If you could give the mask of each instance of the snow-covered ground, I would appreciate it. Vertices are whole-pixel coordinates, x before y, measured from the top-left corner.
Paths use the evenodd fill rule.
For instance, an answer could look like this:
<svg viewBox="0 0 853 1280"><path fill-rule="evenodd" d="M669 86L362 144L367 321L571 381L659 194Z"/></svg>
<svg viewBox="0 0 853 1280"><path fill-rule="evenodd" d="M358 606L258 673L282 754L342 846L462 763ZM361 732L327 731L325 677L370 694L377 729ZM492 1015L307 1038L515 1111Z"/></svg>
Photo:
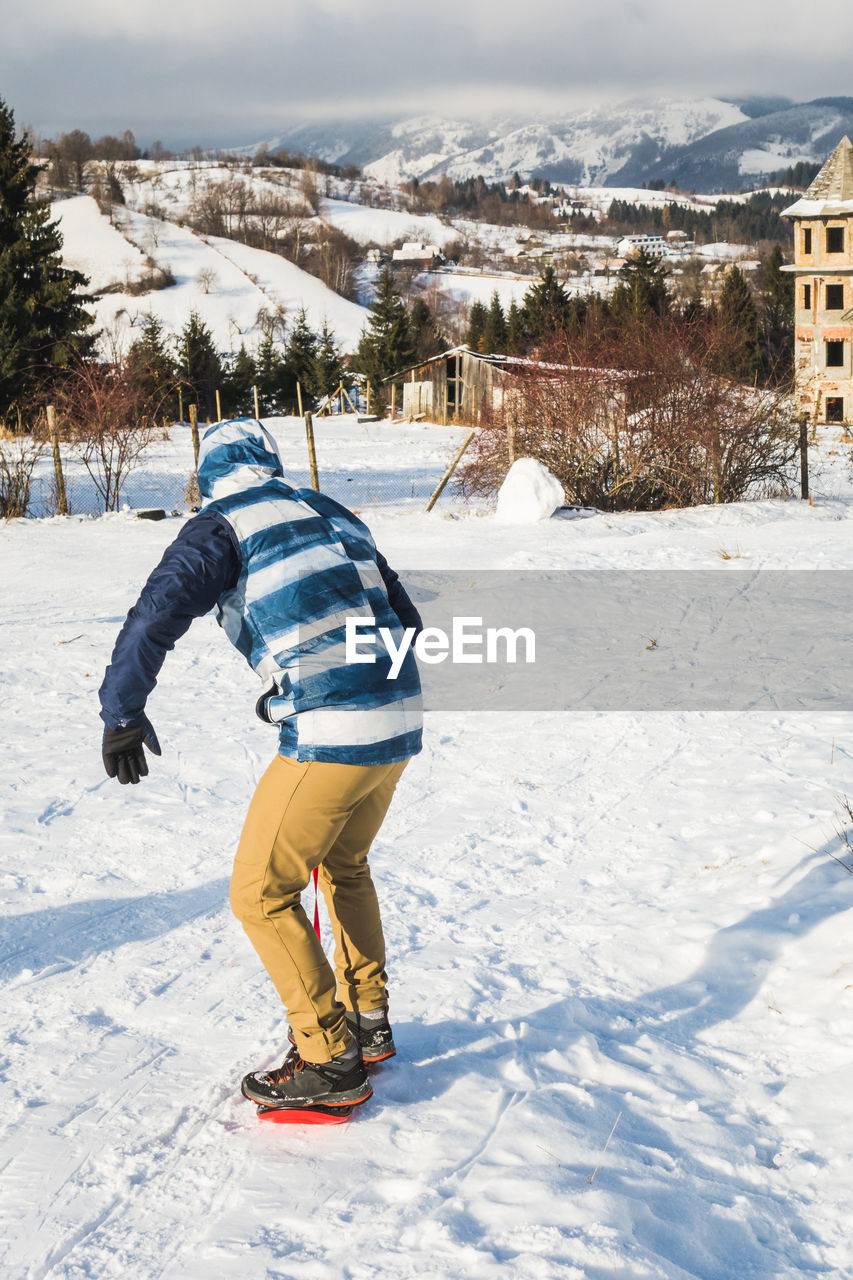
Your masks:
<svg viewBox="0 0 853 1280"><path fill-rule="evenodd" d="M83 195L54 203L52 212L63 238L63 258L65 265L81 272L88 278L90 288L94 293L138 282L149 270L145 254L101 213L95 200L91 196Z"/></svg>
<svg viewBox="0 0 853 1280"><path fill-rule="evenodd" d="M852 719L848 713L429 713L424 753L410 765L373 853L389 944L397 1058L374 1072L375 1096L345 1125L322 1130L263 1126L239 1094L240 1075L284 1056L284 1023L274 993L226 904L230 864L250 792L275 747L268 729L253 719L254 679L208 617L196 623L168 660L148 707L164 748L140 787L121 789L101 773L96 691L119 623L179 521L152 524L121 516L9 522L0 559L4 635L2 824L2 1215L0 1267L9 1280L364 1280L505 1280L760 1280L851 1275L853 972L845 911L853 905L851 860L837 835L843 795L853 795ZM384 504L366 513L379 545L396 568L806 570L847 569L853 524L849 447L828 432L813 467L814 504L779 500L678 512L552 520L519 529L448 497L429 515ZM336 423L335 466L343 476L373 465L408 476L412 456ZM400 442L424 451L427 428L401 429Z"/></svg>
<svg viewBox="0 0 853 1280"><path fill-rule="evenodd" d="M333 225L361 244L388 245L399 239L435 244L441 247L457 238L453 227L434 216L413 214L403 211L384 209L338 200L329 199L322 202L321 213L323 220Z"/></svg>
<svg viewBox="0 0 853 1280"><path fill-rule="evenodd" d="M468 428L420 423L358 422L355 414L314 416L313 425L318 471L323 490L352 508L367 512L377 508L423 509ZM185 512L188 508L187 492L194 463L190 427L175 425L169 430L168 439L154 442L145 452L143 465L129 473L121 494L121 506L133 509L156 508ZM311 483L304 423L299 417L268 419L275 431L290 482L297 487ZM76 515L102 514L104 508L93 479L78 456L69 450L63 453L63 468L70 511ZM55 509L53 497L55 483L52 456L47 449L37 462L29 514L42 517Z"/></svg>

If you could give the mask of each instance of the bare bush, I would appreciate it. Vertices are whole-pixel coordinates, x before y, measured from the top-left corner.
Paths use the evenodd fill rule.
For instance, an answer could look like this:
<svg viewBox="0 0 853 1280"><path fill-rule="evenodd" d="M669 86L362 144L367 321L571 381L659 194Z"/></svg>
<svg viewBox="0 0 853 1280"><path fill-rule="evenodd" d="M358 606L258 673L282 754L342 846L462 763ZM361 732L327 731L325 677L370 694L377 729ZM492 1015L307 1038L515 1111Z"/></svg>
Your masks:
<svg viewBox="0 0 853 1280"><path fill-rule="evenodd" d="M492 493L500 486L512 457L533 456L543 463L563 484L569 502L604 510L655 509L732 501L784 491L796 446L795 428L774 393L744 386L716 372L724 365L725 332L708 324L689 326L658 318L624 329L617 337L588 333L543 353L547 358L516 365L488 412L471 460L460 478L466 494Z"/></svg>
<svg viewBox="0 0 853 1280"><path fill-rule="evenodd" d="M0 518L7 519L25 516L30 499L33 472L44 448L44 444L27 436L15 436L0 427Z"/></svg>
<svg viewBox="0 0 853 1280"><path fill-rule="evenodd" d="M147 260L147 270L141 275L134 277L129 276L122 282L113 282L100 288L100 294L118 293L133 296L142 296L151 292L163 290L176 285L176 279L170 268L157 266L152 259Z"/></svg>
<svg viewBox="0 0 853 1280"><path fill-rule="evenodd" d="M122 489L129 475L140 463L147 447L163 434L155 419L163 401L152 394L134 365L126 358L117 355L108 363L75 360L64 377L57 399L57 416L63 434L82 461L102 500L105 511L117 510Z"/></svg>

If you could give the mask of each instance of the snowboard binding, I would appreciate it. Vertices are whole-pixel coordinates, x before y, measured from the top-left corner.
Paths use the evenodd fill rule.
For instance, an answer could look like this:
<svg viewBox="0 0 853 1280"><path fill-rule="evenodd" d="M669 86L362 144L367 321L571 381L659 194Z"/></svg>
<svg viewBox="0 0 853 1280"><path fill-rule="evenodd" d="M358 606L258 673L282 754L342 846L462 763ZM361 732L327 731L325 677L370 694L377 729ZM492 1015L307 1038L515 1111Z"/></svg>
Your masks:
<svg viewBox="0 0 853 1280"><path fill-rule="evenodd" d="M348 1120L355 1106L341 1106L335 1107L318 1104L304 1107L272 1107L257 1103L257 1119L280 1124L313 1125L341 1123Z"/></svg>

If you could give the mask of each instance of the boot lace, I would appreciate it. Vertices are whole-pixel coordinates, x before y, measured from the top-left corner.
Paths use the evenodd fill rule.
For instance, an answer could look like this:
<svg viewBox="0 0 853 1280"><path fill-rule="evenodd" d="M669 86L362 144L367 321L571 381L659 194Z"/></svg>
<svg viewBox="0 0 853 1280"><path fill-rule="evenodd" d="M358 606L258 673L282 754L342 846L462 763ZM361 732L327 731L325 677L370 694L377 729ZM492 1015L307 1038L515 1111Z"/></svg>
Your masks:
<svg viewBox="0 0 853 1280"><path fill-rule="evenodd" d="M287 1057L281 1067L267 1072L270 1081L275 1084L283 1083L294 1078L296 1074L304 1070L306 1063L294 1048Z"/></svg>

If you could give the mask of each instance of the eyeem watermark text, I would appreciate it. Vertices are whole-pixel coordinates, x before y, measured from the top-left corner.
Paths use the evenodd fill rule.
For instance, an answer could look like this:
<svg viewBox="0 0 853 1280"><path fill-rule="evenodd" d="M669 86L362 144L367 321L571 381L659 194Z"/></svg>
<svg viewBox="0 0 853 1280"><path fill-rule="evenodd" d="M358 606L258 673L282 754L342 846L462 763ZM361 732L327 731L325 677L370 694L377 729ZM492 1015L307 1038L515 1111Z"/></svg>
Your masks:
<svg viewBox="0 0 853 1280"><path fill-rule="evenodd" d="M347 617L346 624L346 663L376 663L376 642L380 640L391 659L388 679L398 677L407 653L411 647L420 661L429 664L443 663L448 660L455 664L535 663L536 636L531 628L483 627L483 617L453 617L450 635L440 627L427 627L415 638L415 628L405 628L398 645L390 628L376 627L374 616Z"/></svg>

